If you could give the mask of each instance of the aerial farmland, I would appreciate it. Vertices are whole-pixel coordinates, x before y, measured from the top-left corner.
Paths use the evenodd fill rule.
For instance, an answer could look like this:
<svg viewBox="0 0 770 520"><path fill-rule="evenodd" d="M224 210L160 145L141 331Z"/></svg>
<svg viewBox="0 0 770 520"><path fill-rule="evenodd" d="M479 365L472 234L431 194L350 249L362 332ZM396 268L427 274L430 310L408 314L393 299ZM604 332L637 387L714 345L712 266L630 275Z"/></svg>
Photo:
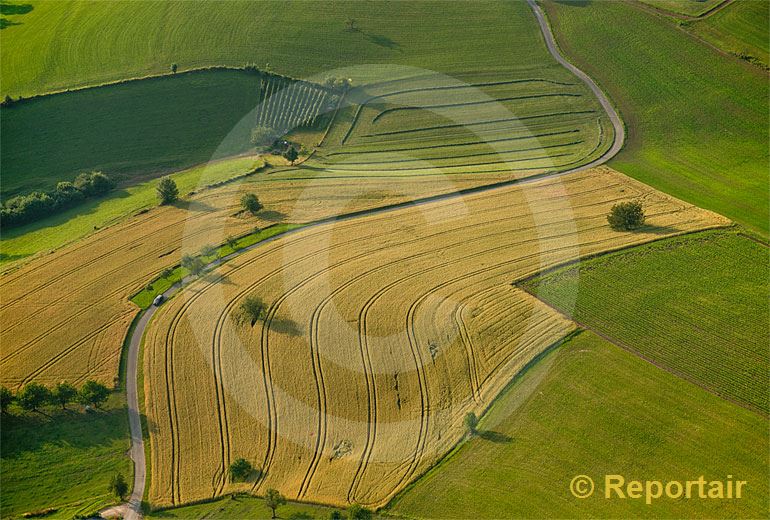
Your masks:
<svg viewBox="0 0 770 520"><path fill-rule="evenodd" d="M770 3L764 0L342 0L334 2L253 0L0 0L0 518L360 519L657 518L763 518L770 514L770 62Z"/></svg>

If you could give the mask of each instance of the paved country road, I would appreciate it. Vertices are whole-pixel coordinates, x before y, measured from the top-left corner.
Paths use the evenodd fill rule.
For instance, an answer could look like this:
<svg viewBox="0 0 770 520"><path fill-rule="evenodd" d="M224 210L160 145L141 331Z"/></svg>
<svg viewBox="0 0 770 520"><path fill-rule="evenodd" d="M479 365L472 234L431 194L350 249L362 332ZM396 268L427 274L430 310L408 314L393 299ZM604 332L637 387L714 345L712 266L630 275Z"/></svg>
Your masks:
<svg viewBox="0 0 770 520"><path fill-rule="evenodd" d="M469 193L481 191L490 191L500 187L515 184L525 184L541 180L545 177L555 177L583 170L603 164L619 152L625 140L625 129L621 119L607 97L589 76L566 60L559 51L543 12L534 0L527 0L537 19L548 50L558 62L582 80L592 91L609 117L614 129L614 140L612 145L603 155L591 162L579 167L564 171L532 176L528 179L508 181L489 186L485 186L426 198L411 202L393 205L326 219L297 229L297 231L334 221L340 221L358 217L365 214L382 213L393 211L407 205L419 205L456 197L461 197ZM131 443L130 455L134 463L134 481L132 493L128 503L101 511L104 515L119 514L128 520L141 518L141 504L145 489L146 477L146 464L138 396L137 374L141 342L147 325L159 308L152 306L142 313L130 334L126 374L126 385ZM206 266L208 269L292 232L289 231L235 252ZM187 279L173 286L163 293L167 299L172 296L192 279Z"/></svg>

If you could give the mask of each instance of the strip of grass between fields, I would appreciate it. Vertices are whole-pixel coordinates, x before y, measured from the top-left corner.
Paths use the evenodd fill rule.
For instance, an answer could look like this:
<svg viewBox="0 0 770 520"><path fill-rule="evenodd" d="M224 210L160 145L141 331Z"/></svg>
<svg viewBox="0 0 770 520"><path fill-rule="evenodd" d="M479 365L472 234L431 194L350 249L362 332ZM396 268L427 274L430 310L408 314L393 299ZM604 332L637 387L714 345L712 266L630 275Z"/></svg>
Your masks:
<svg viewBox="0 0 770 520"><path fill-rule="evenodd" d="M306 224L279 223L237 238L232 246L228 244L223 244L216 248L214 254L208 256L198 255L205 265L209 265L219 259L224 260L230 255L255 244L283 233L305 226ZM190 275L190 270L178 264L167 273L156 278L141 291L129 299L143 310L149 308L156 296L164 292Z"/></svg>

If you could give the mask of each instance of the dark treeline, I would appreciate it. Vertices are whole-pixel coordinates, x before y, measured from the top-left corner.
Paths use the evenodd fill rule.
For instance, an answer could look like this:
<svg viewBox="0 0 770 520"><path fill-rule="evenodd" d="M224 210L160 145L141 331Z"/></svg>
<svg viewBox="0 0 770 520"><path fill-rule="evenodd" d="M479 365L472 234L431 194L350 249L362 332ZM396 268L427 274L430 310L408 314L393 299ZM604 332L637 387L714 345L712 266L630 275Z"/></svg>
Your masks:
<svg viewBox="0 0 770 520"><path fill-rule="evenodd" d="M99 196L111 190L115 185L114 181L102 172L81 173L73 182L66 181L59 182L54 190L46 192L37 191L24 195L15 196L3 202L0 212L0 227L6 228L20 225L35 221L73 206L88 198Z"/></svg>

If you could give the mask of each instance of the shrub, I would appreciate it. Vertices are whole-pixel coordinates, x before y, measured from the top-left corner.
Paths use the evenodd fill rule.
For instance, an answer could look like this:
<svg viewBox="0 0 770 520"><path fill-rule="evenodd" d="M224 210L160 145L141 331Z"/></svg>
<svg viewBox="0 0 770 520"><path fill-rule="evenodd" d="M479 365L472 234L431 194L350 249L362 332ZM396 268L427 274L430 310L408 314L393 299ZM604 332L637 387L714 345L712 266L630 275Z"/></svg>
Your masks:
<svg viewBox="0 0 770 520"><path fill-rule="evenodd" d="M297 150L294 146L290 146L284 153L283 156L293 164L298 159L299 155L298 151Z"/></svg>
<svg viewBox="0 0 770 520"><path fill-rule="evenodd" d="M352 504L348 509L348 518L351 520L369 520L372 516L372 512L369 510L357 504Z"/></svg>
<svg viewBox="0 0 770 520"><path fill-rule="evenodd" d="M244 209L248 211L253 215L257 214L263 207L256 194L252 193L245 193L241 198L241 204Z"/></svg>
<svg viewBox="0 0 770 520"><path fill-rule="evenodd" d="M10 405L17 399L11 390L4 386L0 386L0 412L5 413L7 412Z"/></svg>
<svg viewBox="0 0 770 520"><path fill-rule="evenodd" d="M272 517L270 518L276 519L276 509L281 505L285 504L286 500L284 496L279 492L275 489L271 489L273 488L267 490L264 498L266 506L270 508L272 512Z"/></svg>
<svg viewBox="0 0 770 520"><path fill-rule="evenodd" d="M607 221L613 230L632 230L641 227L645 221L645 216L641 202L636 201L632 202L622 202L614 205L611 209L610 213L607 217Z"/></svg>
<svg viewBox="0 0 770 520"><path fill-rule="evenodd" d="M66 409L66 405L77 397L78 391L74 386L66 382L61 382L55 386L51 392L51 403L60 405L62 409Z"/></svg>
<svg viewBox="0 0 770 520"><path fill-rule="evenodd" d="M89 380L84 383L79 392L78 399L82 404L90 405L98 408L106 401L111 391L104 385L93 380Z"/></svg>
<svg viewBox="0 0 770 520"><path fill-rule="evenodd" d="M190 274L194 276L198 276L202 272L205 265L200 257L195 257L188 254L183 256L181 261L181 265L190 272Z"/></svg>
<svg viewBox="0 0 770 520"><path fill-rule="evenodd" d="M128 485L125 479L120 472L112 477L109 486L108 491L112 493L120 500L124 500L126 495L128 492Z"/></svg>
<svg viewBox="0 0 770 520"><path fill-rule="evenodd" d="M38 408L50 401L51 394L49 389L37 383L32 382L24 386L17 396L18 403L24 410L31 411L37 411Z"/></svg>
<svg viewBox="0 0 770 520"><path fill-rule="evenodd" d="M161 206L162 205L174 203L178 198L178 194L179 194L177 186L174 180L169 177L162 177L156 189Z"/></svg>
<svg viewBox="0 0 770 520"><path fill-rule="evenodd" d="M266 312L266 306L262 300L258 297L253 295L248 295L240 305L236 314L236 321L239 323L249 322L253 326L259 319L264 319Z"/></svg>
<svg viewBox="0 0 770 520"><path fill-rule="evenodd" d="M232 462L229 467L229 471L230 477L233 482L246 480L250 476L253 471L252 465L246 459L240 458Z"/></svg>
<svg viewBox="0 0 770 520"><path fill-rule="evenodd" d="M476 432L476 428L478 423L478 420L476 416L473 412L468 412L464 417L464 425L466 429L469 434L473 434Z"/></svg>
<svg viewBox="0 0 770 520"><path fill-rule="evenodd" d="M276 138L276 132L271 128L263 126L256 126L251 132L250 143L257 148L261 148L269 146Z"/></svg>
<svg viewBox="0 0 770 520"><path fill-rule="evenodd" d="M15 196L5 201L0 212L0 226L9 227L35 221L50 215L51 213L62 210L80 203L85 198L101 195L112 189L115 184L109 177L101 172L80 173L74 182L63 181L58 183L55 189L49 192L41 192L37 191L24 195Z"/></svg>

